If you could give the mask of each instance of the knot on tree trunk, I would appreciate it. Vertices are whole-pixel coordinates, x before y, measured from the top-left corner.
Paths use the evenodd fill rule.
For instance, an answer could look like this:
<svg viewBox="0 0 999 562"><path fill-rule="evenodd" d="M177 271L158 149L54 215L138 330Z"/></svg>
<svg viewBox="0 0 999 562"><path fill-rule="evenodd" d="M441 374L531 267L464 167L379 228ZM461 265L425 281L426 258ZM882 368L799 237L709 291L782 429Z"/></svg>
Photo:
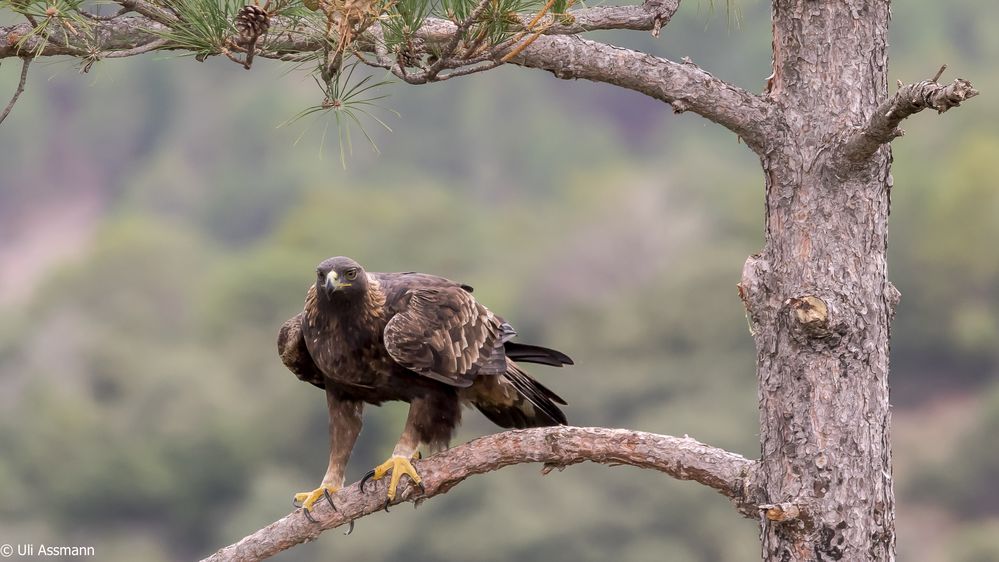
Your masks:
<svg viewBox="0 0 999 562"><path fill-rule="evenodd" d="M832 321L832 311L826 301L816 295L804 295L788 299L784 304L789 314L791 333L801 344L809 340L827 340L834 337L837 341L840 331Z"/></svg>

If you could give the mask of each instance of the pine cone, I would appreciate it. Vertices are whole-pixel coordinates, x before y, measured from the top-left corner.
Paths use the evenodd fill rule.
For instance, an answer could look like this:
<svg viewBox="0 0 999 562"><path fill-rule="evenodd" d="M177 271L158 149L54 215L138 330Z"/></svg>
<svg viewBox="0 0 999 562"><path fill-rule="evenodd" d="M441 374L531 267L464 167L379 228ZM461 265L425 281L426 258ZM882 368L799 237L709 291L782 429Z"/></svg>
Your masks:
<svg viewBox="0 0 999 562"><path fill-rule="evenodd" d="M251 4L242 7L237 14L235 21L235 26L239 33L241 41L246 42L253 40L267 32L269 28L269 22L270 16L267 11L259 6Z"/></svg>

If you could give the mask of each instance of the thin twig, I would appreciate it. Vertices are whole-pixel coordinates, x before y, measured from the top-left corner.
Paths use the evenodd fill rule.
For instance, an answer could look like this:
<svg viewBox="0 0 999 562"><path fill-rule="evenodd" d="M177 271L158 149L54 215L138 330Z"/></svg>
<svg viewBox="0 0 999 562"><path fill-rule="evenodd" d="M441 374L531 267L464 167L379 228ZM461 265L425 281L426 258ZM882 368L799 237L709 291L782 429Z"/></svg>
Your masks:
<svg viewBox="0 0 999 562"><path fill-rule="evenodd" d="M146 53L159 49L169 44L168 39L158 39L144 45L141 45L131 49L123 50L111 51L101 54L99 58L123 58Z"/></svg>
<svg viewBox="0 0 999 562"><path fill-rule="evenodd" d="M933 82L937 82L944 72L946 70L947 66L946 64L943 64L935 75L931 80Z"/></svg>
<svg viewBox="0 0 999 562"><path fill-rule="evenodd" d="M440 75L435 78L435 81L441 82L449 79L468 75L493 69L504 64L502 61L493 61L486 64L472 67L460 68L444 75Z"/></svg>
<svg viewBox="0 0 999 562"><path fill-rule="evenodd" d="M108 15L98 15L82 9L78 9L77 12L81 15L93 21L104 22L110 21L132 11L126 7L121 7L116 13Z"/></svg>
<svg viewBox="0 0 999 562"><path fill-rule="evenodd" d="M5 120L12 110L15 104L25 88L29 67L32 60L30 57L22 57L22 67L20 75L20 79L16 90L0 117L0 125Z"/></svg>

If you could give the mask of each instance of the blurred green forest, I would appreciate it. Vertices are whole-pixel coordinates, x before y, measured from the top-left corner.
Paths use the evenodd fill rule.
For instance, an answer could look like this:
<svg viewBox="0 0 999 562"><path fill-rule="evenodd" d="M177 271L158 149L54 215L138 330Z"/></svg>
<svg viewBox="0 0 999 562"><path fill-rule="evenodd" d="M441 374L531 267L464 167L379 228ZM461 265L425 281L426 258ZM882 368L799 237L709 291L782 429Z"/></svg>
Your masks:
<svg viewBox="0 0 999 562"><path fill-rule="evenodd" d="M36 63L24 97L0 131L0 542L94 545L99 560L184 560L200 557L289 512L292 493L316 486L327 462L326 411L322 393L287 373L275 353L276 328L299 310L316 263L331 255L351 255L373 271L416 270L437 273L473 285L480 300L509 319L525 339L568 351L578 366L532 371L569 400L570 422L692 436L754 458L758 453L754 350L736 289L743 261L762 244L763 183L755 157L730 134L694 115L675 116L664 104L607 85L559 81L544 73L510 67L432 87L388 86L391 134L372 125L380 156L358 141L344 171L330 129L325 152L318 150L324 122L297 124L275 127L322 96L308 77L290 66L259 61L249 73L221 59L201 63L167 54L100 63L84 76L68 61ZM985 94L942 118L925 113L907 122L908 135L896 142L889 275L904 295L892 333L892 380L900 561L999 561L999 188L999 109L988 100L999 88L999 5L989 0L919 1L895 4L889 77L907 82L931 76L943 62ZM757 530L716 493L637 469L582 465L541 478L538 466L517 467L470 480L443 498L363 519L349 538L335 532L278 556L277 560L758 561ZM769 2L740 0L738 26L706 2L688 2L656 41L645 33L603 34L602 39L676 59L686 56L719 76L760 92L770 71ZM352 481L386 456L401 430L406 406L369 407L347 478ZM457 442L497 429L469 411ZM0 92L13 92L18 64L6 61L0 69Z"/></svg>

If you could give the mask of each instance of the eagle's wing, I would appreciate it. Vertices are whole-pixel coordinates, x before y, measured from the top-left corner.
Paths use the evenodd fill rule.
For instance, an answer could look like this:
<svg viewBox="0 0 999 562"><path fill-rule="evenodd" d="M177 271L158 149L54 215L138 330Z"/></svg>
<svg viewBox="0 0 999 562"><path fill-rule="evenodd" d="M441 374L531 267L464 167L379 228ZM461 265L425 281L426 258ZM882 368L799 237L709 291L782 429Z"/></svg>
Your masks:
<svg viewBox="0 0 999 562"><path fill-rule="evenodd" d="M476 301L470 293L460 285L449 285L412 289L404 293L398 311L387 324L384 333L385 346L391 358L407 369L453 386L468 387L477 375L499 375L506 371L506 358L503 348L504 343L515 335L512 327Z"/></svg>
<svg viewBox="0 0 999 562"><path fill-rule="evenodd" d="M314 385L325 390L325 378L322 372L313 360L307 348L301 328L303 313L299 313L285 322L280 329L278 337L278 350L283 364L301 380Z"/></svg>

